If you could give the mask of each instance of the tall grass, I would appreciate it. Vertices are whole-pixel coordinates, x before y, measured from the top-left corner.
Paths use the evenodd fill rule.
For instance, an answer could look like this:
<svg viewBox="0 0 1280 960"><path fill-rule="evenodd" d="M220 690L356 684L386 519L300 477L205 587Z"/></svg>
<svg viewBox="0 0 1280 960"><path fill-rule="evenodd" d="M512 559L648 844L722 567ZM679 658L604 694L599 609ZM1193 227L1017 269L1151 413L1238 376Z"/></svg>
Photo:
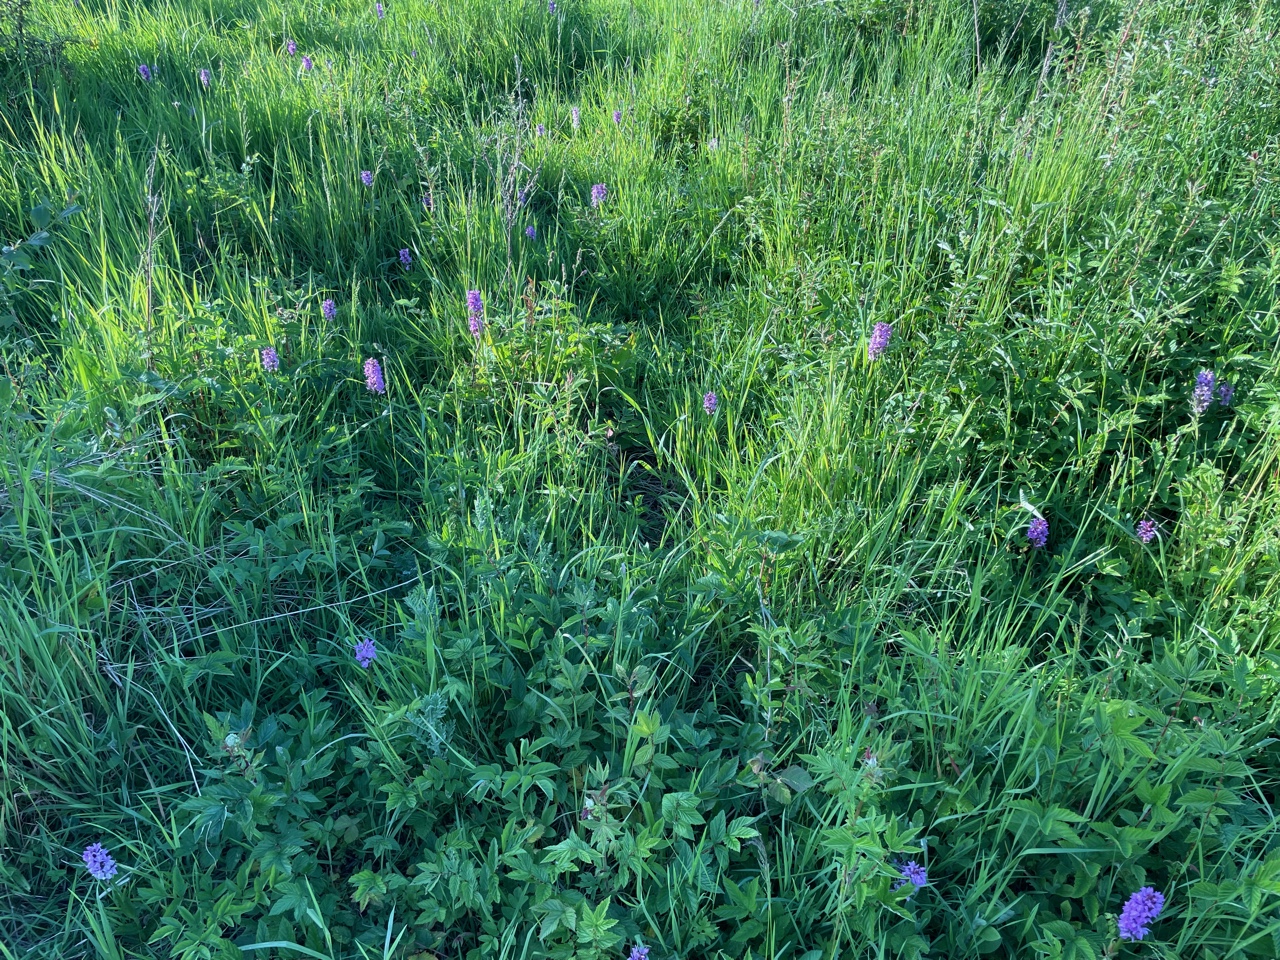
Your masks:
<svg viewBox="0 0 1280 960"><path fill-rule="evenodd" d="M0 219L6 239L0 401L0 957L607 957L648 945L651 959L1038 956L1270 957L1280 952L1277 707L1280 568L1276 6L1272 3L946 4L541 0L359 3L32 1L0 40ZM1161 890L1167 905L1142 942L1119 940L1116 915L1140 886ZM100 841L120 865L110 880L91 878L80 853ZM1197 412L1192 391L1203 370L1235 390ZM868 339L875 323L893 324L889 351L871 360ZM467 290L486 300L481 336L468 329ZM380 360L387 394L365 389L367 358ZM928 885L901 884L906 861L928 868ZM365 671L352 650L368 636L379 654ZM1049 522L1043 549L1026 536L1033 516Z"/></svg>

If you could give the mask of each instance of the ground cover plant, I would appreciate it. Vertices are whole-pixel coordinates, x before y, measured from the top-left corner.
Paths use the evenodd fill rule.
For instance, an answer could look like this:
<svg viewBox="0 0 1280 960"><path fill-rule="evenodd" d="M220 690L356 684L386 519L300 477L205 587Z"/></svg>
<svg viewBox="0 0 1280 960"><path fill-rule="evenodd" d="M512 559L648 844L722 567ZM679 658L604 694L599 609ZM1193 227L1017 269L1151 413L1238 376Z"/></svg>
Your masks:
<svg viewBox="0 0 1280 960"><path fill-rule="evenodd" d="M1280 10L1274 2L771 0L3 0L0 123L0 958L410 958L1247 958L1280 956L1280 353Z"/></svg>

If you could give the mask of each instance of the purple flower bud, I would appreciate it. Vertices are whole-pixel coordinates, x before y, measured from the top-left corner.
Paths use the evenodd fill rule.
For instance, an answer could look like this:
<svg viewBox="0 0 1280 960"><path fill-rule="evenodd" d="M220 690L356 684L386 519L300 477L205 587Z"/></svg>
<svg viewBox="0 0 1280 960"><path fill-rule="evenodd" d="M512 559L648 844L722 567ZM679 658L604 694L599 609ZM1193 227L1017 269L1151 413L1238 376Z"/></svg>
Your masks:
<svg viewBox="0 0 1280 960"><path fill-rule="evenodd" d="M472 314L469 318L469 327L470 331L477 341L481 338L484 328L484 319L478 314Z"/></svg>
<svg viewBox="0 0 1280 960"><path fill-rule="evenodd" d="M1121 938L1135 941L1142 940L1149 932L1149 925L1161 914L1165 901L1164 896L1152 887L1143 887L1131 895L1125 904L1118 920L1119 934Z"/></svg>
<svg viewBox="0 0 1280 960"><path fill-rule="evenodd" d="M892 326L884 322L879 322L874 325L867 349L868 360L873 361L879 358L887 350L892 334Z"/></svg>
<svg viewBox="0 0 1280 960"><path fill-rule="evenodd" d="M279 360L277 351L272 347L268 346L261 351L261 361L264 371L268 373L278 372L279 368Z"/></svg>
<svg viewBox="0 0 1280 960"><path fill-rule="evenodd" d="M432 194L429 192L423 195L421 199L422 204L430 214L434 209L434 202Z"/></svg>
<svg viewBox="0 0 1280 960"><path fill-rule="evenodd" d="M468 290L466 296L466 302L469 314L473 316L482 316L484 311L484 303L480 290Z"/></svg>
<svg viewBox="0 0 1280 960"><path fill-rule="evenodd" d="M1047 542L1049 531L1049 526L1046 520L1040 517L1035 517L1029 524L1027 530L1027 537L1031 545L1035 549L1039 549L1044 547Z"/></svg>
<svg viewBox="0 0 1280 960"><path fill-rule="evenodd" d="M207 69L201 69L199 73L199 79L204 89L208 90L211 84L211 72Z"/></svg>
<svg viewBox="0 0 1280 960"><path fill-rule="evenodd" d="M546 129L544 124L538 123L535 129L536 136L541 137L545 135Z"/></svg>
<svg viewBox="0 0 1280 960"><path fill-rule="evenodd" d="M380 20L384 18L385 12L383 4L379 1L375 6L377 18Z"/></svg>
<svg viewBox="0 0 1280 960"><path fill-rule="evenodd" d="M704 394L703 404L705 412L709 415L716 413L718 405L718 399L715 392L711 391Z"/></svg>
<svg viewBox="0 0 1280 960"><path fill-rule="evenodd" d="M1143 544L1149 544L1157 535L1157 526L1155 522L1149 519L1143 519L1136 525L1136 534Z"/></svg>
<svg viewBox="0 0 1280 960"><path fill-rule="evenodd" d="M530 240L536 240L537 234L536 226L532 224L526 227L525 232L526 237Z"/></svg>
<svg viewBox="0 0 1280 960"><path fill-rule="evenodd" d="M1233 399L1235 391L1234 387L1227 380L1219 380L1217 388L1218 401L1221 406L1229 406Z"/></svg>
<svg viewBox="0 0 1280 960"><path fill-rule="evenodd" d="M627 960L647 960L650 952L650 947L639 944L635 944L631 949Z"/></svg>
<svg viewBox="0 0 1280 960"><path fill-rule="evenodd" d="M117 873L118 868L116 863L105 848L99 843L93 843L83 851L82 858L91 876L98 880L103 881L110 879Z"/></svg>
<svg viewBox="0 0 1280 960"><path fill-rule="evenodd" d="M365 170L360 172L360 179L366 187L371 187L373 183L373 175L371 171Z"/></svg>
<svg viewBox="0 0 1280 960"><path fill-rule="evenodd" d="M580 127L580 110L577 106L571 107L571 124L574 131L577 131Z"/></svg>
<svg viewBox="0 0 1280 960"><path fill-rule="evenodd" d="M374 640L366 637L354 645L354 656L360 667L367 670L377 657L377 652Z"/></svg>
<svg viewBox="0 0 1280 960"><path fill-rule="evenodd" d="M301 62L301 67L303 71L311 71L313 68L313 62L311 57L307 55L303 55Z"/></svg>
<svg viewBox="0 0 1280 960"><path fill-rule="evenodd" d="M321 308L324 319L331 321L336 318L337 309L334 300L330 299L326 299L322 301Z"/></svg>
<svg viewBox="0 0 1280 960"><path fill-rule="evenodd" d="M144 63L138 65L137 70L139 74L144 82L150 82L152 79L152 71L150 67Z"/></svg>
<svg viewBox="0 0 1280 960"><path fill-rule="evenodd" d="M606 185L602 183L593 185L591 192L591 204L593 208L598 208L606 201L608 193Z"/></svg>
<svg viewBox="0 0 1280 960"><path fill-rule="evenodd" d="M622 110L615 110L612 115L613 121L616 125L620 125L622 118Z"/></svg>
<svg viewBox="0 0 1280 960"><path fill-rule="evenodd" d="M295 40L289 39L286 44L286 49L289 56L292 56L296 55L297 47Z"/></svg>
<svg viewBox="0 0 1280 960"><path fill-rule="evenodd" d="M927 872L925 868L914 861L909 861L898 866L901 876L892 886L895 890L905 885L910 884L916 889L922 888L928 884Z"/></svg>
<svg viewBox="0 0 1280 960"><path fill-rule="evenodd" d="M548 0L548 13L553 15L556 13L557 7L555 0Z"/></svg>
<svg viewBox="0 0 1280 960"><path fill-rule="evenodd" d="M380 364L377 359L369 358L363 363L367 389L371 392L379 394L386 394L386 388Z"/></svg>
<svg viewBox="0 0 1280 960"><path fill-rule="evenodd" d="M1194 414L1202 414L1208 409L1212 402L1216 380L1215 373L1203 369L1197 376L1193 393L1192 405Z"/></svg>
<svg viewBox="0 0 1280 960"><path fill-rule="evenodd" d="M399 250L399 258L400 262L405 269L410 268L413 262L410 250L407 248Z"/></svg>

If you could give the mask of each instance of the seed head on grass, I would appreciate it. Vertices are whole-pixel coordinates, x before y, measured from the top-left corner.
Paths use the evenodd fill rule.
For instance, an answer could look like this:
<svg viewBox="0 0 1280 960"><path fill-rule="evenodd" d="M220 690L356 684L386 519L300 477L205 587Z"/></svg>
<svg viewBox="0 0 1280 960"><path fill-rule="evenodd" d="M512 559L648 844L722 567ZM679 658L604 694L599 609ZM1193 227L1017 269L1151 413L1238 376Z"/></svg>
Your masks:
<svg viewBox="0 0 1280 960"><path fill-rule="evenodd" d="M273 347L267 346L261 352L261 361L264 371L268 373L274 373L279 371L279 359L277 351Z"/></svg>
<svg viewBox="0 0 1280 960"><path fill-rule="evenodd" d="M1142 940L1149 932L1149 925L1161 914L1165 901L1163 894L1151 887L1143 887L1131 895L1123 908L1118 921L1119 933L1122 939L1137 941Z"/></svg>
<svg viewBox="0 0 1280 960"><path fill-rule="evenodd" d="M718 405L718 399L715 391L709 391L704 395L703 402L703 406L705 411L709 416L716 412Z"/></svg>
<svg viewBox="0 0 1280 960"><path fill-rule="evenodd" d="M356 643L354 649L354 656L360 667L367 670L377 657L376 645L373 639L366 637Z"/></svg>
<svg viewBox="0 0 1280 960"><path fill-rule="evenodd" d="M138 65L137 70L141 78L145 82L150 82L153 77L152 69L147 64L143 63Z"/></svg>
<svg viewBox="0 0 1280 960"><path fill-rule="evenodd" d="M336 318L337 309L335 301L331 299L324 299L321 305L322 315L325 320L331 321Z"/></svg>
<svg viewBox="0 0 1280 960"><path fill-rule="evenodd" d="M603 205L607 198L608 192L606 185L602 183L593 185L591 192L591 204L593 208L598 208Z"/></svg>
<svg viewBox="0 0 1280 960"><path fill-rule="evenodd" d="M368 358L364 364L364 371L367 390L380 395L386 393L386 388L381 367L379 361L374 358Z"/></svg>
<svg viewBox="0 0 1280 960"><path fill-rule="evenodd" d="M892 334L892 326L885 322L879 322L874 325L870 339L868 343L867 353L869 361L874 361L884 354L888 347Z"/></svg>
<svg viewBox="0 0 1280 960"><path fill-rule="evenodd" d="M367 170L363 170L360 174L360 178L363 184L367 187L371 187L373 183L373 175L371 171Z"/></svg>
<svg viewBox="0 0 1280 960"><path fill-rule="evenodd" d="M82 858L91 876L98 880L103 881L110 879L117 873L118 866L109 853L100 843L94 843L83 850Z"/></svg>
<svg viewBox="0 0 1280 960"><path fill-rule="evenodd" d="M411 253L408 248L404 248L399 251L399 259L401 264L405 269L409 269L411 266L413 261Z"/></svg>
<svg viewBox="0 0 1280 960"><path fill-rule="evenodd" d="M1203 370L1197 376L1193 393L1192 404L1193 412L1198 415L1204 413L1211 405L1213 398L1216 380L1215 374L1211 371Z"/></svg>
<svg viewBox="0 0 1280 960"><path fill-rule="evenodd" d="M1028 526L1026 535L1033 549L1041 549L1046 545L1049 533L1049 526L1046 520L1040 517L1033 518Z"/></svg>
<svg viewBox="0 0 1280 960"><path fill-rule="evenodd" d="M1149 544L1157 535L1157 526L1155 522L1150 519L1144 519L1136 525L1136 534L1143 544Z"/></svg>

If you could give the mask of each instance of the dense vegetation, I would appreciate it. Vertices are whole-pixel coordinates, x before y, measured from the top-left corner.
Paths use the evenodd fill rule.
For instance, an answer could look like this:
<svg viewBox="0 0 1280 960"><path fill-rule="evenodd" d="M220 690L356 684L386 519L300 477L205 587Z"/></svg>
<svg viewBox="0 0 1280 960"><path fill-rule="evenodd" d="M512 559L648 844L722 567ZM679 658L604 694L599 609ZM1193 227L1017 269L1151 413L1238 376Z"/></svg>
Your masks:
<svg viewBox="0 0 1280 960"><path fill-rule="evenodd" d="M0 42L0 448L0 958L611 958L1092 957L1255 958L1280 956L1280 303L1280 8L1274 2L929 0L134 0L4 0Z"/></svg>

